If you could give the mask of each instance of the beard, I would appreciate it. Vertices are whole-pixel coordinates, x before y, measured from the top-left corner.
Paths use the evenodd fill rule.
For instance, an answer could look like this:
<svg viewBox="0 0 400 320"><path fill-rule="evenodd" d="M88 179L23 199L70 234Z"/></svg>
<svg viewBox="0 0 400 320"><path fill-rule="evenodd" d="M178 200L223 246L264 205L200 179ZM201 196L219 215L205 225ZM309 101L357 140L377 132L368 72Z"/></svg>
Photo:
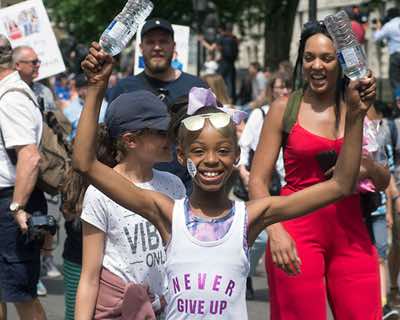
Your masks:
<svg viewBox="0 0 400 320"><path fill-rule="evenodd" d="M172 54L170 55L165 55L163 60L161 61L153 62L151 58L152 57L148 58L144 56L143 55L145 65L148 70L152 73L154 74L158 74L163 73L168 70L171 64L172 58Z"/></svg>

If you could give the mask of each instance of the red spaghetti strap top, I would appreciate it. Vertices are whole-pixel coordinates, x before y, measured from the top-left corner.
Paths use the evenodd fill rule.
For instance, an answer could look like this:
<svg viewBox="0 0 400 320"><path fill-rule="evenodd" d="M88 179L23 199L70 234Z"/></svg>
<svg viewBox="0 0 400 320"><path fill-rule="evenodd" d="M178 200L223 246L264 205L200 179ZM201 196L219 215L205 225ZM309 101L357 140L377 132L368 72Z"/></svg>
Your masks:
<svg viewBox="0 0 400 320"><path fill-rule="evenodd" d="M283 188L287 191L298 191L325 180L326 179L316 159L317 154L324 151L335 150L339 154L343 142L343 138L335 139L330 139L322 137L310 132L304 128L296 121L287 139L286 145L284 149L284 162L286 175L285 178L287 185Z"/></svg>

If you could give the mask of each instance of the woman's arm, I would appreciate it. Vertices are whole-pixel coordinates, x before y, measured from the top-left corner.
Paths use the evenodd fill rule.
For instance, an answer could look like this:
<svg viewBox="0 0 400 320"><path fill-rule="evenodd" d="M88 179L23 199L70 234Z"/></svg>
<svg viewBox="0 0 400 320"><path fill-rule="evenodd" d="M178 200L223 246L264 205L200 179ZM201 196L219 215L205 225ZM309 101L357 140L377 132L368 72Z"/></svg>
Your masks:
<svg viewBox="0 0 400 320"><path fill-rule="evenodd" d="M272 176L281 147L283 139L283 130L282 126L283 116L286 109L287 98L283 97L273 102L265 118L257 149L254 157L250 174L249 189L250 199L261 199L270 195L268 188L272 180ZM277 223L268 226L266 230L268 234L272 259L274 263L286 272L290 274L294 274L298 272L301 262L297 255L296 246L295 242L285 229L281 223ZM249 242L253 243L258 233L256 230L255 234L249 234Z"/></svg>
<svg viewBox="0 0 400 320"><path fill-rule="evenodd" d="M330 180L322 182L290 195L286 197L272 197L268 199L261 200L266 207L263 213L257 217L257 212L254 216L252 209L249 213L249 219L250 231L252 226L251 223L259 224L258 229L277 222L300 216L336 201L341 198L352 194L358 178L361 159L361 151L363 132L363 123L365 115L375 96L375 83L373 78L369 78L364 80L350 82L349 86L346 93L347 99L347 106L345 132L345 140L340 153L334 172L333 176ZM363 86L367 87L359 93L358 88Z"/></svg>
<svg viewBox="0 0 400 320"><path fill-rule="evenodd" d="M141 215L155 225L165 242L169 240L170 228L172 218L173 200L170 198L160 193L139 188L120 175L114 170L98 161L96 157L96 140L97 124L101 105L108 82L109 77L112 71L113 64L112 57L102 52L100 47L97 43L93 43L90 49L90 53L82 63L82 67L88 78L89 84L85 104L80 119L74 145L73 161L73 165L75 169L89 178L92 184L116 202L130 210Z"/></svg>
<svg viewBox="0 0 400 320"><path fill-rule="evenodd" d="M75 320L89 320L93 319L94 312L98 294L100 273L101 271L104 251L105 233L90 224L83 221L82 223L83 245L83 249L82 270L76 297Z"/></svg>

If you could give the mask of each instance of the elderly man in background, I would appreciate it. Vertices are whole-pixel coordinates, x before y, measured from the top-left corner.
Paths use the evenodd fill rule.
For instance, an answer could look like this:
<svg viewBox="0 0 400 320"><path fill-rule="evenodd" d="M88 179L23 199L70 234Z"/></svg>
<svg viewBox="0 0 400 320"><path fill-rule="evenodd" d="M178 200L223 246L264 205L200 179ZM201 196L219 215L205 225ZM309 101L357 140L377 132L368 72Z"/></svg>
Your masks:
<svg viewBox="0 0 400 320"><path fill-rule="evenodd" d="M15 48L14 48L12 56L14 69L18 71L21 78L23 80L28 84L38 98L39 102L43 108L43 111L52 111L56 110L56 106L54 96L50 88L43 84L39 82L34 82L34 79L38 78L41 61L38 57L35 51L31 47L27 46L20 46Z"/></svg>
<svg viewBox="0 0 400 320"><path fill-rule="evenodd" d="M27 220L30 213L47 214L47 204L43 192L35 189L39 170L40 156L38 148L42 134L42 116L37 103L35 95L28 85L23 81L18 73L12 69L12 48L6 36L0 35L0 167L0 277L1 299L3 303L14 303L20 319L25 320L42 320L47 318L40 302L37 297L36 288L40 272L40 244L29 239L27 235Z"/></svg>

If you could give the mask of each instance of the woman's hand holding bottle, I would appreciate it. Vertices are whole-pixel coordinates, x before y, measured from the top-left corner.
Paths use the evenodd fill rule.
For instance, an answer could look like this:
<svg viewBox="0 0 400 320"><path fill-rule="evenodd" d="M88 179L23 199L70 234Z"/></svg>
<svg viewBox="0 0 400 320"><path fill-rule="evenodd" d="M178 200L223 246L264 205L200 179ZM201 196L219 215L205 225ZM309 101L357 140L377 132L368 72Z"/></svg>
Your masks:
<svg viewBox="0 0 400 320"><path fill-rule="evenodd" d="M112 56L106 53L101 49L100 45L96 42L92 42L89 53L81 64L81 66L84 71L86 75L88 80L89 86L93 86L105 89L108 85L108 81L113 69L113 60Z"/></svg>
<svg viewBox="0 0 400 320"><path fill-rule="evenodd" d="M371 71L368 71L368 75L364 78L359 80L351 80L346 90L345 99L348 108L348 112L356 114L362 112L364 116L375 100L376 94L376 80Z"/></svg>

